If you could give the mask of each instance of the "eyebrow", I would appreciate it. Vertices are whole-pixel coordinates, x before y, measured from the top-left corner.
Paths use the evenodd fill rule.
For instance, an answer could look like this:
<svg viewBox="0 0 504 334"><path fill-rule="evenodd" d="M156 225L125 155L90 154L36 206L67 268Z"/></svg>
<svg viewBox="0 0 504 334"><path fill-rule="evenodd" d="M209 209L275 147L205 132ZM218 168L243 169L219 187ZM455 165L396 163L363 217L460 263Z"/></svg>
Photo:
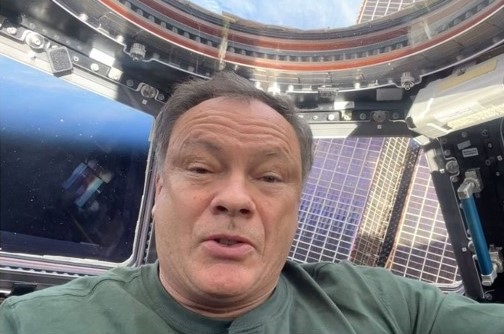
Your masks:
<svg viewBox="0 0 504 334"><path fill-rule="evenodd" d="M288 154L286 154L283 150L274 148L268 148L268 149L261 151L257 152L257 155L259 155L276 158L276 157L280 157L280 158L284 157L286 158L290 158Z"/></svg>
<svg viewBox="0 0 504 334"><path fill-rule="evenodd" d="M202 148L206 150L211 152L216 155L220 154L224 151L221 146L214 142L206 139L189 139L183 143L181 149L184 151L198 148ZM277 147L266 147L252 154L253 157L257 157L278 158L293 161L292 157L282 149Z"/></svg>
<svg viewBox="0 0 504 334"><path fill-rule="evenodd" d="M196 148L200 147L213 152L217 153L222 151L221 147L215 143L207 140L197 139L189 139L183 143L181 149L184 150Z"/></svg>

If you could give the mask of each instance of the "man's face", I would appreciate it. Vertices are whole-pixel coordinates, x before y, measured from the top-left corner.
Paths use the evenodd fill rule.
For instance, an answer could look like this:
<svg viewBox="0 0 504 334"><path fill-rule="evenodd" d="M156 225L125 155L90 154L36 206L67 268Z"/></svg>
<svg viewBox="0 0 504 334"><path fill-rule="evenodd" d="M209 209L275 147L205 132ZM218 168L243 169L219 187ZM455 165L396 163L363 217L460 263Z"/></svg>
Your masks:
<svg viewBox="0 0 504 334"><path fill-rule="evenodd" d="M153 209L161 280L168 291L193 301L202 300L227 301L245 301L269 294L275 286L288 253L296 230L298 207L302 185L300 147L292 126L277 112L265 104L256 100L250 102L228 98L213 98L190 109L177 120L172 132L163 168L157 180L155 205Z"/></svg>

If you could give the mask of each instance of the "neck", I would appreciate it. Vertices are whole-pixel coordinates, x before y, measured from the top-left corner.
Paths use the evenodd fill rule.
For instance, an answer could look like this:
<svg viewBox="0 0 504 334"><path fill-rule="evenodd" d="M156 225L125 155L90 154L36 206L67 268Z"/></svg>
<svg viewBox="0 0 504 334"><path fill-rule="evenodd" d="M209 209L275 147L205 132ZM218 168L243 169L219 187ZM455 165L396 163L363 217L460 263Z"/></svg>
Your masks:
<svg viewBox="0 0 504 334"><path fill-rule="evenodd" d="M191 298L186 297L187 294L181 293L168 282L160 272L160 279L163 286L168 293L182 306L191 311L210 318L225 320L232 320L248 312L262 304L271 296L275 287L272 288L265 293L260 295L258 298L246 300L236 296L216 296L204 294L205 293L196 294Z"/></svg>
<svg viewBox="0 0 504 334"><path fill-rule="evenodd" d="M264 298L258 300L251 303L238 305L229 302L227 306L222 303L220 305L214 304L214 305L199 303L189 300L176 299L181 305L190 310L203 316L216 319L227 320L232 320L237 318L257 307L266 301L269 295ZM172 295L172 297L176 297Z"/></svg>

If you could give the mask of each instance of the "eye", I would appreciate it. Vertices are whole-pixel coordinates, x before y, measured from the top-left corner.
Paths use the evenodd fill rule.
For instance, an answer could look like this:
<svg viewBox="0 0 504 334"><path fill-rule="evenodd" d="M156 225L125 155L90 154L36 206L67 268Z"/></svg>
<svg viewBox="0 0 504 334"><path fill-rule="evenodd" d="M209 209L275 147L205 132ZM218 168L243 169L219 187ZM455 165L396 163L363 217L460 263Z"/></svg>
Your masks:
<svg viewBox="0 0 504 334"><path fill-rule="evenodd" d="M282 182L282 180L278 175L272 174L268 174L261 177L262 180L268 183L275 183Z"/></svg>
<svg viewBox="0 0 504 334"><path fill-rule="evenodd" d="M210 170L208 168L201 166L191 166L187 169L191 172L197 174L206 174L210 173Z"/></svg>

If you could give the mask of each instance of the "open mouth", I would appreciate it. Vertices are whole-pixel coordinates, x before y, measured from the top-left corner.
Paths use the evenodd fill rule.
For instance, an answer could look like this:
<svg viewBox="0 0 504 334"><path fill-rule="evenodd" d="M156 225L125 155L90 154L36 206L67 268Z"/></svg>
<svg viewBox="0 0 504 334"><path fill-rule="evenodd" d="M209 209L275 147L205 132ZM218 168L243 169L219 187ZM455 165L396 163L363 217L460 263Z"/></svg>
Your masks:
<svg viewBox="0 0 504 334"><path fill-rule="evenodd" d="M219 239L215 239L216 242L222 245L229 246L231 246L240 243L242 243L236 240L234 240L221 238Z"/></svg>

